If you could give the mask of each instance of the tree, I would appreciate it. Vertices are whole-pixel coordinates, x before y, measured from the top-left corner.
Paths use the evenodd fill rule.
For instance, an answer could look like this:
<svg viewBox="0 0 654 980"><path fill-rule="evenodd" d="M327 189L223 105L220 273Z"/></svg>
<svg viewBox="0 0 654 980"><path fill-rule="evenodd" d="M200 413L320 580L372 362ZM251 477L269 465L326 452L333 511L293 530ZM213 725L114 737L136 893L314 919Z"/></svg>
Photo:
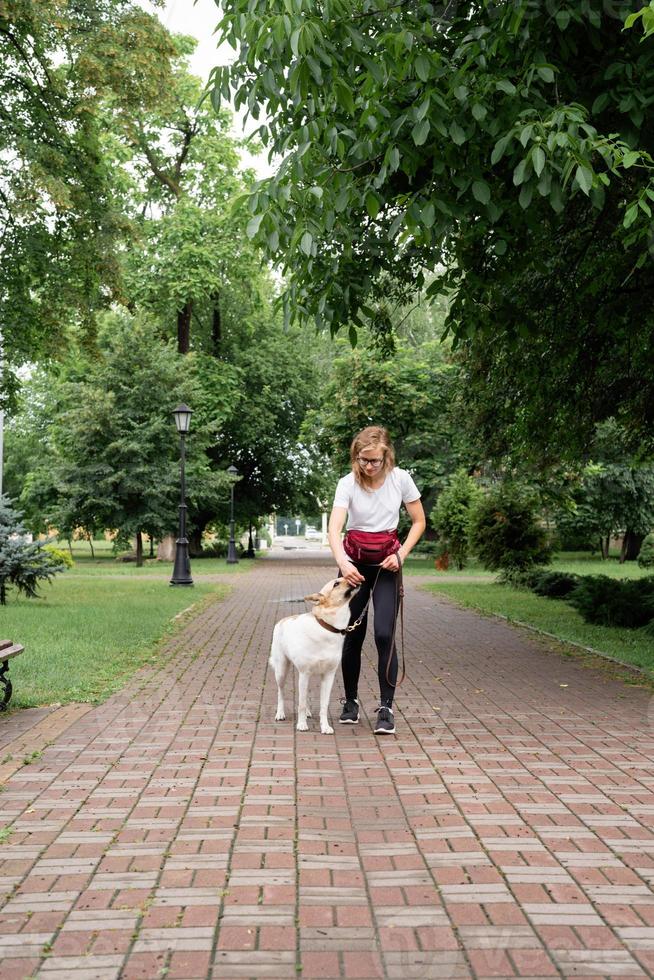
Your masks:
<svg viewBox="0 0 654 980"><path fill-rule="evenodd" d="M542 317L540 299L563 271L560 295L581 294L569 317L556 325L563 342L546 348L553 377L560 366L571 380L585 350L590 352L589 385L611 378L620 416L641 430L650 425L654 378L648 369L644 385L624 384L652 350L651 294L654 284L648 237L654 188L651 180L653 139L647 108L654 96L654 37L642 40L639 30L622 31L631 3L592 0L580 6L557 0L548 3L474 4L396 3L385 0L315 0L273 9L267 0L223 0L219 36L237 50L231 65L214 70L215 102L230 95L260 123L259 138L284 158L274 177L260 184L250 197L250 233L288 274L287 310L335 330L368 322L383 326L379 303L403 301L424 289L428 296L449 289L453 298L448 324L458 339L475 336L489 348L498 334L504 347L521 339L552 337L553 310ZM573 430L588 389L571 384L560 388L557 404L567 401ZM627 365L613 355L612 337L625 352L631 336L635 347ZM607 302L611 309L594 329L594 311ZM605 283L600 258L608 253L611 269ZM426 271L446 270L426 287ZM514 303L514 284L527 282ZM516 344L516 368L525 346ZM592 344L584 342L588 329L595 334ZM526 376L520 388L531 393Z"/></svg>
<svg viewBox="0 0 654 980"><path fill-rule="evenodd" d="M450 479L445 488L438 497L437 502L430 515L431 523L445 551L456 563L459 569L464 568L470 549L470 527L476 507L482 499L482 493L476 481L464 470L458 470Z"/></svg>
<svg viewBox="0 0 654 980"><path fill-rule="evenodd" d="M113 195L112 172L102 151L101 104L111 95L115 103L125 106L156 102L168 85L169 58L173 50L169 36L158 20L127 0L96 0L92 3L74 3L69 0L6 0L0 3L0 56L3 66L0 88L0 317L4 339L6 364L11 368L39 357L59 356L71 327L93 334L95 313L105 307L116 285L115 242L124 229Z"/></svg>
<svg viewBox="0 0 654 980"><path fill-rule="evenodd" d="M470 538L471 546L486 568L501 572L508 577L540 565L548 564L551 560L551 551L544 528L538 518L533 498L523 488L508 484L495 486L476 509L471 523Z"/></svg>
<svg viewBox="0 0 654 980"><path fill-rule="evenodd" d="M30 542L19 512L14 509L8 497L3 494L0 498L0 605L6 605L7 590L12 586L29 598L37 598L39 583L49 581L66 567L45 547L46 541Z"/></svg>
<svg viewBox="0 0 654 980"><path fill-rule="evenodd" d="M427 511L434 494L468 454L458 415L458 372L451 359L448 347L430 338L416 345L398 340L392 355L380 351L376 343L367 339L364 331L362 345L353 350L346 343L338 342L332 364L324 369L328 379L321 393L320 407L308 415L303 430L307 443L311 437L319 450L332 462L335 472L349 466L349 446L355 433L369 424L380 424L388 428L394 443L399 464L411 470L427 501Z"/></svg>
<svg viewBox="0 0 654 980"><path fill-rule="evenodd" d="M190 512L208 507L215 511L226 497L230 478L210 467L207 451L232 407L238 376L229 366L195 355L183 358L161 339L155 326L144 318L135 320L124 314L113 314L104 320L99 359L87 364L83 379L66 381L62 395L63 411L50 428L53 453L45 486L54 483L58 501L48 517L50 524L69 531L80 527L92 534L105 527L117 531L122 540L137 538L137 564L143 562L142 535L158 538L175 528L179 488L179 450L171 413L180 400L191 404L195 412L192 436L188 441L188 476ZM29 485L31 493L39 493L38 470Z"/></svg>

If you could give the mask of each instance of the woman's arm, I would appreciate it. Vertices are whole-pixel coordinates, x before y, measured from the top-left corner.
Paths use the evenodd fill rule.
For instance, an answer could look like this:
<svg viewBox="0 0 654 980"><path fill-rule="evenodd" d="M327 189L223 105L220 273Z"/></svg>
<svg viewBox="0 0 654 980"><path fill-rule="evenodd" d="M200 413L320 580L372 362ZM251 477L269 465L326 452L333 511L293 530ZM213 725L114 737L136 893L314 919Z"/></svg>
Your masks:
<svg viewBox="0 0 654 980"><path fill-rule="evenodd" d="M331 512L328 527L328 539L332 553L343 577L352 585L357 585L364 581L364 578L345 553L342 543L341 534L347 515L347 508L335 506Z"/></svg>
<svg viewBox="0 0 654 980"><path fill-rule="evenodd" d="M404 561L424 532L426 527L426 521L422 501L418 499L405 504L407 511L412 522L412 524L406 539L397 554L402 563ZM382 563L382 567L396 572L400 566L397 555L394 554L387 557Z"/></svg>

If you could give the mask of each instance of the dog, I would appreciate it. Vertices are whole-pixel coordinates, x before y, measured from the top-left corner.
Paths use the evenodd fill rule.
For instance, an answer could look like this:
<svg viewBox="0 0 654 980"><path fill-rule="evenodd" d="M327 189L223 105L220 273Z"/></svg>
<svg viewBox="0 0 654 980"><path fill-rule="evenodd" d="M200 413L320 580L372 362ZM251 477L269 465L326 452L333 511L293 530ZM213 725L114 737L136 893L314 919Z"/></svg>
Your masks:
<svg viewBox="0 0 654 980"><path fill-rule="evenodd" d="M334 734L328 719L328 706L335 675L341 661L344 640L350 618L349 600L359 591L359 586L352 586L344 579L338 578L327 582L320 592L306 596L304 600L315 604L310 612L287 617L279 621L274 628L269 662L274 672L278 689L277 721L285 720L283 689L289 665L293 663L299 674L298 718L296 727L298 731L308 731L307 717L311 717L308 693L309 680L312 675L320 675L320 729L322 734Z"/></svg>

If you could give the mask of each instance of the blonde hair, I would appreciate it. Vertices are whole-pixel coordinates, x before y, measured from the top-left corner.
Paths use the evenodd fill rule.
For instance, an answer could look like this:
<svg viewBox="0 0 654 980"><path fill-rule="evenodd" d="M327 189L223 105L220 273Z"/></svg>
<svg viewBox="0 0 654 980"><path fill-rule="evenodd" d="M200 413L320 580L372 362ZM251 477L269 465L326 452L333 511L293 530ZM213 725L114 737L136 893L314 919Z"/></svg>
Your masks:
<svg viewBox="0 0 654 980"><path fill-rule="evenodd" d="M350 448L351 465L355 480L359 485L369 491L372 487L372 478L361 468L356 459L362 451L373 450L381 452L383 459L382 467L374 472L376 477L381 471L387 474L395 467L395 452L388 431L380 426L368 426L359 432L352 441Z"/></svg>

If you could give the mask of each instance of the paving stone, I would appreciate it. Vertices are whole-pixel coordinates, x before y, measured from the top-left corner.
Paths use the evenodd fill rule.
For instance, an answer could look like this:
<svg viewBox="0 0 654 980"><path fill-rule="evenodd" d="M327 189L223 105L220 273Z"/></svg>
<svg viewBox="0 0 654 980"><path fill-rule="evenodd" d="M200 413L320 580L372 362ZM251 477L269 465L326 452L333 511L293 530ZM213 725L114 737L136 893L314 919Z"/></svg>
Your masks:
<svg viewBox="0 0 654 980"><path fill-rule="evenodd" d="M561 976L648 976L654 968L654 778L651 773L654 739L646 719L650 694L562 657L547 642L419 591L419 578L406 579L408 676L396 700L397 736L380 740L370 732L376 696L376 657L370 637L366 640L361 687L362 721L326 737L293 729L295 677L289 685L289 721L274 723L276 692L266 663L274 620L305 608L297 597L319 588L334 573L332 561L273 555L234 579L228 599L203 606L166 645L161 655L104 704L61 713L12 714L2 721L5 741L30 738L30 726L46 746L37 762L4 775L3 816L14 832L0 847L0 975L87 980L217 977L297 977L362 978ZM342 684L337 678L330 711L335 717ZM562 711L560 683L568 685Z"/></svg>

